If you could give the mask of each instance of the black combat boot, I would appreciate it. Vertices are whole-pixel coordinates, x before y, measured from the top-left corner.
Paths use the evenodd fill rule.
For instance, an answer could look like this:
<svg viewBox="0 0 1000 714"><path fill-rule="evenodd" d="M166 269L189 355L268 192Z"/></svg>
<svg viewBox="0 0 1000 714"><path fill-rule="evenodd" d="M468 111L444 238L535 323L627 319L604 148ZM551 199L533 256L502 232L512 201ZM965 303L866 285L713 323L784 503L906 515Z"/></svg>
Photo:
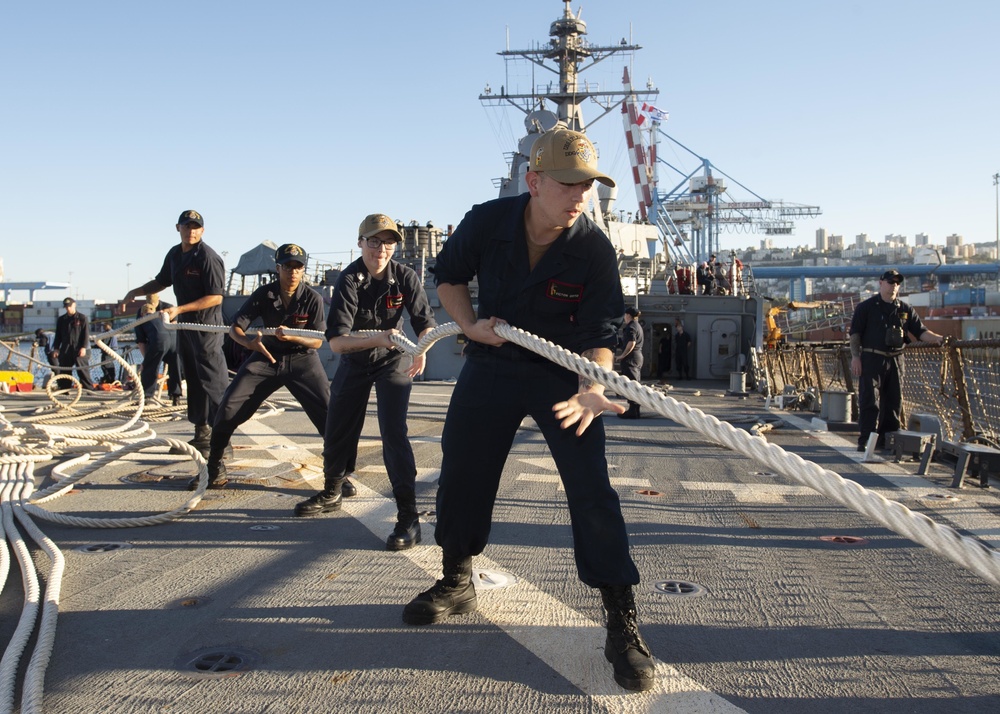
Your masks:
<svg viewBox="0 0 1000 714"><path fill-rule="evenodd" d="M211 440L212 430L210 426L206 424L200 424L195 427L195 437L187 442L200 452L207 459L209 455Z"/></svg>
<svg viewBox="0 0 1000 714"><path fill-rule="evenodd" d="M207 463L208 478L207 489L224 489L228 483L227 471L223 461L222 452L209 452ZM192 491L197 490L199 478L200 477L196 476L187 482L187 490Z"/></svg>
<svg viewBox="0 0 1000 714"><path fill-rule="evenodd" d="M357 496L357 489L355 485L349 478L345 478L341 486L341 493L344 498L349 498Z"/></svg>
<svg viewBox="0 0 1000 714"><path fill-rule="evenodd" d="M312 497L295 505L294 515L300 517L320 515L324 513L340 510L343 498L342 488L345 478L342 477L326 480L325 489Z"/></svg>
<svg viewBox="0 0 1000 714"><path fill-rule="evenodd" d="M623 419L636 419L640 418L640 408L638 403L633 402L629 402L629 407L624 413L617 415Z"/></svg>
<svg viewBox="0 0 1000 714"><path fill-rule="evenodd" d="M606 659L613 664L615 682L627 690L644 691L653 687L655 679L655 666L648 647L638 631L637 620L637 613L631 585L603 587L600 588L608 619L605 652Z"/></svg>
<svg viewBox="0 0 1000 714"><path fill-rule="evenodd" d="M424 625L439 622L450 616L472 612L477 609L477 597L472 581L472 557L458 558L443 554L443 577L430 589L420 594L404 607L403 622L412 625Z"/></svg>
<svg viewBox="0 0 1000 714"><path fill-rule="evenodd" d="M387 550L396 551L408 549L421 542L421 533L415 501L404 502L397 502L398 510L397 521L394 529L388 537L386 544Z"/></svg>

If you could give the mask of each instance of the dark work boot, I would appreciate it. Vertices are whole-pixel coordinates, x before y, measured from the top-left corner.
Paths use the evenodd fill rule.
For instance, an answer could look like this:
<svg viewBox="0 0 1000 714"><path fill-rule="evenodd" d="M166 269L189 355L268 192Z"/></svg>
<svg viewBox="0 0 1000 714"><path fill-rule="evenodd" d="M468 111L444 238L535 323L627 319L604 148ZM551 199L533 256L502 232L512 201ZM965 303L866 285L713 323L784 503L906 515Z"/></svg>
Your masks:
<svg viewBox="0 0 1000 714"><path fill-rule="evenodd" d="M324 490L295 506L294 515L300 517L315 516L341 509L343 497L342 488L346 478L342 476L337 478L326 478Z"/></svg>
<svg viewBox="0 0 1000 714"><path fill-rule="evenodd" d="M207 489L224 489L228 483L227 472L225 465L222 459L222 454L210 453L208 457L207 467L208 477ZM187 490L192 491L197 490L198 482L198 475L187 482Z"/></svg>
<svg viewBox="0 0 1000 714"><path fill-rule="evenodd" d="M340 492L334 493L329 490L324 490L316 494L310 498L297 504L294 510L294 515L298 517L316 516L325 513L335 511L340 509L342 504L342 496Z"/></svg>
<svg viewBox="0 0 1000 714"><path fill-rule="evenodd" d="M205 423L200 425L196 425L194 438L188 441L194 448L201 452L203 456L207 459L209 454L212 430L210 426Z"/></svg>
<svg viewBox="0 0 1000 714"><path fill-rule="evenodd" d="M472 612L477 609L477 597L472 581L472 557L458 558L443 554L443 577L430 589L420 594L404 607L403 622L412 625L424 625L440 622L450 616Z"/></svg>
<svg viewBox="0 0 1000 714"><path fill-rule="evenodd" d="M421 533L415 502L398 503L398 512L397 521L394 529L388 537L386 544L387 550L396 551L408 549L421 542Z"/></svg>
<svg viewBox="0 0 1000 714"><path fill-rule="evenodd" d="M341 486L341 493L344 498L349 498L353 497L357 495L357 489L355 485L349 478L345 478Z"/></svg>
<svg viewBox="0 0 1000 714"><path fill-rule="evenodd" d="M653 687L655 679L655 666L648 647L638 631L637 622L637 614L632 587L626 586L600 587L602 598L608 619L605 652L606 659L613 665L615 681L623 688L634 691L644 691Z"/></svg>
<svg viewBox="0 0 1000 714"><path fill-rule="evenodd" d="M638 403L633 402L629 402L629 408L623 413L617 416L623 419L636 419L640 418L639 410L640 410Z"/></svg>

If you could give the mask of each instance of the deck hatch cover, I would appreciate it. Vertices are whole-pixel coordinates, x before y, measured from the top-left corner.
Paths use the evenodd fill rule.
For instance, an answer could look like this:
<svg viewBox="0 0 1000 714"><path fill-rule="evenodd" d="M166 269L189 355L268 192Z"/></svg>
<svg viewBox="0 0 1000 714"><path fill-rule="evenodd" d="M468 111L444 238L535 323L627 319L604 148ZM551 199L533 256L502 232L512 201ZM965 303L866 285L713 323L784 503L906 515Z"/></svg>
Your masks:
<svg viewBox="0 0 1000 714"><path fill-rule="evenodd" d="M676 596L689 597L701 596L706 592L704 588L694 583L677 580L667 580L654 583L654 593Z"/></svg>
<svg viewBox="0 0 1000 714"><path fill-rule="evenodd" d="M253 668L261 658L258 653L246 649L226 647L214 647L200 650L181 658L180 668L191 674L206 678L215 678L234 677Z"/></svg>
<svg viewBox="0 0 1000 714"><path fill-rule="evenodd" d="M132 547L130 543L114 542L106 542L102 543L94 543L78 547L76 550L83 553L98 554L127 549Z"/></svg>

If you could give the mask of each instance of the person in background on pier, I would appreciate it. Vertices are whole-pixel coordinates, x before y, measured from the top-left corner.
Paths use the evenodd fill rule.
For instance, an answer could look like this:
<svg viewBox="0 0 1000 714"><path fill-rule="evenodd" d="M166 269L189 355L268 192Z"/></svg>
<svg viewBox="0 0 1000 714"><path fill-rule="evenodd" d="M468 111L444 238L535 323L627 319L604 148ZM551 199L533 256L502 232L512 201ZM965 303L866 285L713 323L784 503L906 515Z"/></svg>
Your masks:
<svg viewBox="0 0 1000 714"><path fill-rule="evenodd" d="M664 330L658 344L657 378L662 379L665 374L669 374L671 368L672 352L672 337L669 325Z"/></svg>
<svg viewBox="0 0 1000 714"><path fill-rule="evenodd" d="M422 540L416 505L416 467L406 422L412 379L424 371L425 355L408 360L390 339L397 332L405 309L418 339L437 326L420 278L415 271L391 259L396 246L404 239L395 222L384 214L370 214L360 224L358 242L362 256L343 271L336 284L327 319L326 336L333 352L342 355L331 385L330 403L324 438L324 490L296 506L296 516L313 516L339 509L358 448L372 386L376 389L377 413L383 446L382 453L397 507L397 522L386 542L387 550L407 550Z"/></svg>
<svg viewBox="0 0 1000 714"><path fill-rule="evenodd" d="M220 489L228 483L223 459L235 429L250 419L265 400L281 387L285 387L297 400L319 433L324 434L329 404L330 383L317 351L322 344L322 337L287 334L286 328L322 332L324 325L323 299L303 280L309 255L297 244L283 244L274 253L279 280L260 286L249 297L235 316L229 330L230 338L250 352L227 389L221 403L213 426L207 463L209 489ZM257 331L251 338L246 332L257 319L261 321L263 328L276 328L275 334L265 336ZM198 481L197 476L188 483L189 490L197 489Z"/></svg>
<svg viewBox="0 0 1000 714"><path fill-rule="evenodd" d="M66 312L57 319L52 355L59 365L59 372L72 375L74 369L83 389L95 389L91 375L89 322L85 315L77 311L76 302L71 296L62 300Z"/></svg>
<svg viewBox="0 0 1000 714"><path fill-rule="evenodd" d="M58 362L53 356L50 344L50 339L48 335L42 328L35 329L35 343L41 350L44 353L46 360L50 366L57 366Z"/></svg>
<svg viewBox="0 0 1000 714"><path fill-rule="evenodd" d="M225 270L222 257L203 241L204 219L198 211L188 210L181 213L175 227L180 236L180 243L168 250L158 276L143 285L127 292L122 302L122 308L137 296L160 292L172 286L179 305L162 310L170 320L189 325L223 326L222 303L225 287ZM195 428L194 438L189 442L207 458L211 439L211 427L228 384L228 373L223 351L223 333L180 328L177 337L178 350L187 387L187 417Z"/></svg>
<svg viewBox="0 0 1000 714"><path fill-rule="evenodd" d="M487 546L495 500L506 458L523 419L529 414L541 430L557 466L568 502L577 569L582 583L599 590L607 615L607 635L604 652L618 684L633 691L652 688L655 676L652 655L638 630L633 588L640 576L632 558L618 494L609 482L602 412L622 413L625 408L607 399L602 385L559 366L496 335L495 326L503 321L541 337L611 370L617 331L625 308L615 251L608 239L584 213L595 180L613 187L614 181L597 170L597 152L586 135L558 126L537 138L531 150L526 194L493 200L471 208L439 254L434 271L441 303L469 339L465 360L449 406L442 434L443 457L437 495L436 539L442 550L443 577L403 608L404 623L424 626L478 609L471 560ZM468 283L478 277L478 314L473 305Z"/></svg>
<svg viewBox="0 0 1000 714"><path fill-rule="evenodd" d="M852 319L850 330L851 370L854 376L858 378L859 438L857 451L865 452L870 434L877 431L876 448L885 448L885 434L900 430L902 415L902 403L903 353L905 345L914 340L941 345L946 339L925 327L910 305L898 299L899 288L904 277L895 269L888 269L879 278L879 292L856 306Z"/></svg>
<svg viewBox="0 0 1000 714"><path fill-rule="evenodd" d="M644 337L642 327L638 321L641 312L635 307L631 306L625 309L623 332L621 340L622 352L615 359L620 362L619 372L637 382L641 382L641 370L643 362L642 346ZM624 413L617 415L623 419L640 419L640 405L630 400L628 409Z"/></svg>
<svg viewBox="0 0 1000 714"><path fill-rule="evenodd" d="M100 354L102 365L103 383L110 384L114 384L117 380L117 372L118 364L113 358L101 351ZM117 354L119 349L119 344L117 335L112 335L105 343L111 350ZM102 323L101 330L106 333L111 332L113 328L111 323Z"/></svg>
<svg viewBox="0 0 1000 714"><path fill-rule="evenodd" d="M136 344L143 357L140 376L141 384L146 400L159 396L156 390L158 384L160 363L165 365L167 373L167 390L173 406L179 405L183 393L181 383L180 365L176 348L175 332L167 329L162 320L158 318L134 327ZM139 309L137 317L141 318L159 311L170 309L173 305L160 300L158 292L146 295L146 303Z"/></svg>
<svg viewBox="0 0 1000 714"><path fill-rule="evenodd" d="M675 354L675 363L677 371L678 379L690 379L690 350L692 342L692 338L685 330L682 322L679 319L675 321L675 328L676 332L674 336Z"/></svg>
<svg viewBox="0 0 1000 714"><path fill-rule="evenodd" d="M729 295L731 291L731 284L726 274L723 262L716 260L714 266L714 274L715 294L720 295Z"/></svg>
<svg viewBox="0 0 1000 714"><path fill-rule="evenodd" d="M714 288L715 280L713 267L708 261L704 261L696 270L696 277L697 285L701 287L701 294L706 295L710 295L714 294Z"/></svg>

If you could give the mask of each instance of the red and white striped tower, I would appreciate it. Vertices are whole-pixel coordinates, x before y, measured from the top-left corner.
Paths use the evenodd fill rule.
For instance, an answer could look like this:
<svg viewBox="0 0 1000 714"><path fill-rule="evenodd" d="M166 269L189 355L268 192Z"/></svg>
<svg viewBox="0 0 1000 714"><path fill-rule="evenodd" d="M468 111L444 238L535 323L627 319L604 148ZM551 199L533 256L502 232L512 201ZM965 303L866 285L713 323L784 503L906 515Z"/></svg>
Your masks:
<svg viewBox="0 0 1000 714"><path fill-rule="evenodd" d="M627 96L622 103L622 112L625 132L636 191L640 218L646 221L648 208L652 205L651 189L649 183L649 177L650 173L640 129L641 122L636 109L636 101L634 96L628 72L627 66L624 70L623 82Z"/></svg>

